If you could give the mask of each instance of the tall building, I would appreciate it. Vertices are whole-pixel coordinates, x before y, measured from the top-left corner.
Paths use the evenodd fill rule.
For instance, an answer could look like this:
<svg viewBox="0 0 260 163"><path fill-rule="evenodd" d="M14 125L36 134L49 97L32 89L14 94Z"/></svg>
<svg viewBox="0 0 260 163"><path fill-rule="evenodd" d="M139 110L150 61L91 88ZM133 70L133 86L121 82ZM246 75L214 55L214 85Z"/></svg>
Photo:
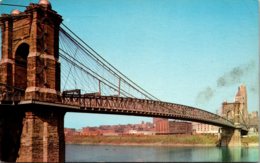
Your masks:
<svg viewBox="0 0 260 163"><path fill-rule="evenodd" d="M168 134L169 132L169 123L168 119L160 118L153 118L153 123L155 127L155 130L156 134Z"/></svg>

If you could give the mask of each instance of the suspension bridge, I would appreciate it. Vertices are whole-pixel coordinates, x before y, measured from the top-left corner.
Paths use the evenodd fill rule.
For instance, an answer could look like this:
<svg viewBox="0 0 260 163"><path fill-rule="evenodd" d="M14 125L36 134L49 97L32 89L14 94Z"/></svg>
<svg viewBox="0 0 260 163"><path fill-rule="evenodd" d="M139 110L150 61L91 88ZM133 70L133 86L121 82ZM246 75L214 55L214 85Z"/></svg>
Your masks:
<svg viewBox="0 0 260 163"><path fill-rule="evenodd" d="M222 127L222 137L220 141L220 145L240 145L241 141L240 136L248 131L247 124L241 110L240 103L231 108L232 114L231 119L226 116L220 116L195 107L162 101L143 89L108 62L62 22L62 18L57 12L53 10L51 4L46 0L42 0L37 4L31 4L27 6L25 11L13 10L11 14L2 14L0 21L2 32L2 52L0 68L0 150L0 160L7 161L30 162L64 162L65 157L64 126L64 116L66 112L96 113L109 114L129 115L166 118L192 121L215 125Z"/></svg>

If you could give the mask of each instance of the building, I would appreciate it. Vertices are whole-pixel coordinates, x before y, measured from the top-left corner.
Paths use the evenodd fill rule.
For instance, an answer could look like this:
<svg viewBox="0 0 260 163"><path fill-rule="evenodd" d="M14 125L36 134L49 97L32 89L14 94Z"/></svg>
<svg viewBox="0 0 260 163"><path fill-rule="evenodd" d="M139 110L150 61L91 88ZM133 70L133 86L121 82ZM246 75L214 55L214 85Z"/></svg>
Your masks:
<svg viewBox="0 0 260 163"><path fill-rule="evenodd" d="M250 126L249 134L258 134L259 122L260 122L259 120L259 116L258 111L253 111L253 112L249 114L249 128Z"/></svg>
<svg viewBox="0 0 260 163"><path fill-rule="evenodd" d="M192 123L188 122L180 121L169 121L169 133L172 134L192 134Z"/></svg>
<svg viewBox="0 0 260 163"><path fill-rule="evenodd" d="M180 121L169 121L168 119L158 118L154 118L153 121L155 128L155 133L158 134L191 134L192 132L192 123L188 122Z"/></svg>
<svg viewBox="0 0 260 163"><path fill-rule="evenodd" d="M259 118L258 111L253 111L253 112L249 114L249 123L250 127L253 127L258 128L259 122Z"/></svg>
<svg viewBox="0 0 260 163"><path fill-rule="evenodd" d="M76 131L76 129L72 128L64 128L64 132L65 136L70 136L74 135L74 134Z"/></svg>
<svg viewBox="0 0 260 163"><path fill-rule="evenodd" d="M155 135L155 131L141 131L133 130L129 130L127 134L128 135Z"/></svg>
<svg viewBox="0 0 260 163"><path fill-rule="evenodd" d="M101 135L106 136L116 136L120 135L113 130L107 129L109 130L101 130Z"/></svg>
<svg viewBox="0 0 260 163"><path fill-rule="evenodd" d="M71 136L80 135L80 132L78 131L74 128L64 128L64 135L67 136Z"/></svg>
<svg viewBox="0 0 260 163"><path fill-rule="evenodd" d="M169 134L169 123L168 119L158 118L153 118L153 123L155 127L155 130L156 134Z"/></svg>
<svg viewBox="0 0 260 163"><path fill-rule="evenodd" d="M212 134L216 135L220 132L219 131L220 128L216 126L212 125L206 124L195 122L193 122L192 125L193 133L196 134Z"/></svg>
<svg viewBox="0 0 260 163"><path fill-rule="evenodd" d="M155 133L154 124L150 122L143 122L140 124L136 124L118 125L102 125L98 127L83 127L81 130L77 131L75 129L67 128L64 129L65 136L75 135L90 136L109 136L126 135L130 135L128 134L134 135L132 134L139 135L154 135Z"/></svg>
<svg viewBox="0 0 260 163"><path fill-rule="evenodd" d="M210 134L217 135L220 131L220 127L208 124L200 123L196 122L192 122L192 130L193 134ZM223 108L216 110L216 114L221 115L221 109Z"/></svg>
<svg viewBox="0 0 260 163"><path fill-rule="evenodd" d="M95 127L85 127L83 128L82 129L80 135L87 136L97 136L102 135L102 134L99 128Z"/></svg>

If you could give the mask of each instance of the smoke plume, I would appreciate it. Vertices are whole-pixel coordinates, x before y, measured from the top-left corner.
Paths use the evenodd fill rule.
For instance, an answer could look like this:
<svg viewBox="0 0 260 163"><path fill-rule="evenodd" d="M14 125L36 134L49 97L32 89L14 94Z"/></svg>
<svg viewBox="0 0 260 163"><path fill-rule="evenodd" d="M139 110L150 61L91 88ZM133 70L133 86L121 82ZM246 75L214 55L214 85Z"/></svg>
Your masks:
<svg viewBox="0 0 260 163"><path fill-rule="evenodd" d="M256 68L256 63L253 61L252 61L247 64L238 66L239 67L235 67L230 71L225 73L217 79L216 83L217 82L215 87L211 87L209 86L199 92L196 98L196 103L205 103L209 101L213 98L215 94L215 90L221 88L227 87L235 84L239 84L244 80L246 75L250 74L250 72ZM253 92L257 92L258 88L255 84L250 84L249 91Z"/></svg>
<svg viewBox="0 0 260 163"><path fill-rule="evenodd" d="M221 87L230 86L234 84L239 84L245 75L249 73L249 72L255 68L255 63L253 62L251 62L246 65L244 65L237 67L234 68L230 71L226 73L220 77L218 78L217 83L217 87Z"/></svg>
<svg viewBox="0 0 260 163"><path fill-rule="evenodd" d="M203 103L207 102L214 96L215 90L210 87L206 87L205 89L199 92L196 98L196 103Z"/></svg>

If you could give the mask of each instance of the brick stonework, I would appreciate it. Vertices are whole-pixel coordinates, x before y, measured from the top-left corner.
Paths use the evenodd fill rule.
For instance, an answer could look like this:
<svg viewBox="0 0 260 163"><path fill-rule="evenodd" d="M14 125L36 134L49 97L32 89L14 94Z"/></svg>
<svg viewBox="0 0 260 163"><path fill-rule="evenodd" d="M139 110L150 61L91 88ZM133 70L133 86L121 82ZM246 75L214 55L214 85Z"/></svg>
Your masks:
<svg viewBox="0 0 260 163"><path fill-rule="evenodd" d="M222 130L220 144L222 146L241 146L241 131L239 128L241 123L248 123L248 115L247 100L247 96L246 89L245 85L242 85L238 87L238 90L235 96L235 101L233 102L226 102L222 103L222 117L223 117L233 122L238 128L237 129L225 128L220 129Z"/></svg>
<svg viewBox="0 0 260 163"><path fill-rule="evenodd" d="M240 107L240 103L236 102L230 103L225 102L223 103L222 104L222 117L223 117L233 122L235 121L235 110L239 109Z"/></svg>
<svg viewBox="0 0 260 163"><path fill-rule="evenodd" d="M19 155L17 159L17 162L65 162L65 152L64 129L64 113L59 112L47 111L41 111L37 112L35 111L33 112L26 112L25 117L23 121L23 126L21 138L21 146L19 151Z"/></svg>
<svg viewBox="0 0 260 163"><path fill-rule="evenodd" d="M169 132L169 123L168 119L159 118L155 118L154 117L153 122L155 125L155 130L156 134L168 134Z"/></svg>
<svg viewBox="0 0 260 163"><path fill-rule="evenodd" d="M2 56L0 64L0 82L9 86L13 86L25 90L21 101L59 102L60 98L60 74L59 51L59 28L63 18L51 9L51 4L43 4L30 4L24 12L13 14L2 14L0 22L2 33ZM63 126L65 113L61 111L55 111L54 107L49 106L43 109L40 104L39 106L32 104L15 109L18 111L10 113L5 111L0 113L0 160L6 161L31 162L65 162L65 147ZM9 89L3 86L0 89Z"/></svg>
<svg viewBox="0 0 260 163"><path fill-rule="evenodd" d="M241 146L241 131L238 129L234 129L222 128L221 130L222 134L221 132L220 146Z"/></svg>
<svg viewBox="0 0 260 163"><path fill-rule="evenodd" d="M50 8L52 7L35 4L30 4L23 13L22 11L19 15L11 15L3 14L1 19L2 39L2 59L0 65L0 71L1 75L0 82L5 83L10 86L15 86L26 90L25 96L25 100L33 100L53 102L59 100L60 90L60 74L59 51L59 26L62 20L61 16Z"/></svg>

